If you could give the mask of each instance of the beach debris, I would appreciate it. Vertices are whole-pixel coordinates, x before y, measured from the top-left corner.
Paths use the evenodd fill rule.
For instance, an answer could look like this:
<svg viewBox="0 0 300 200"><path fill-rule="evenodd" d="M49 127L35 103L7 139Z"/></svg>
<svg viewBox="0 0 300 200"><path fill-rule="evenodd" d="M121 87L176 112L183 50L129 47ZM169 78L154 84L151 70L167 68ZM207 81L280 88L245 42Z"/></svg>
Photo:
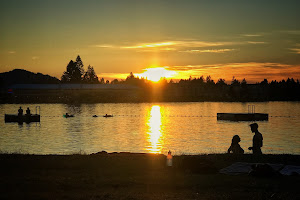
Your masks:
<svg viewBox="0 0 300 200"><path fill-rule="evenodd" d="M166 163L168 167L172 167L172 157L170 149L167 156L167 158Z"/></svg>
<svg viewBox="0 0 300 200"><path fill-rule="evenodd" d="M279 164L261 163L252 163L240 162L236 162L231 165L220 170L219 172L225 174L232 175L236 175L247 174L255 176L268 176L279 175L279 174L283 175L287 175L291 176L300 174L300 166L290 165Z"/></svg>

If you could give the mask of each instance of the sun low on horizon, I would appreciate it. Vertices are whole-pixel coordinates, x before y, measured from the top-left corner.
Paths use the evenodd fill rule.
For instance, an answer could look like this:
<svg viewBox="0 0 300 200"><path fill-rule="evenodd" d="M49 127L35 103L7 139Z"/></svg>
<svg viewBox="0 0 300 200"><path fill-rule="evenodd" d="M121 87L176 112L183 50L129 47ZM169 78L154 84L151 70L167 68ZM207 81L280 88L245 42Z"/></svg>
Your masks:
<svg viewBox="0 0 300 200"><path fill-rule="evenodd" d="M143 73L137 74L135 75L141 78L144 78L153 82L157 82L164 78L169 79L175 77L175 75L178 73L175 71L169 70L164 67L160 67L152 66L153 67L146 68Z"/></svg>
<svg viewBox="0 0 300 200"><path fill-rule="evenodd" d="M215 82L221 78L230 83L233 76L241 82L245 77L248 83L260 82L265 79L278 81L289 78L300 79L300 29L298 23L300 16L299 8L300 1L287 1L273 0L277 2L270 4L268 0L254 1L217 0L213 1L200 0L182 1L167 0L163 1L123 0L107 1L103 0L71 1L45 0L41 1L31 0L26 1L18 0L0 1L0 74L15 69L23 69L36 73L47 74L60 79L70 61L80 54L85 68L92 66L99 77L112 81L116 79L124 81L130 72L139 77L143 77L152 82L157 82L162 78L177 80L210 76ZM149 10L155 11L154 15Z"/></svg>

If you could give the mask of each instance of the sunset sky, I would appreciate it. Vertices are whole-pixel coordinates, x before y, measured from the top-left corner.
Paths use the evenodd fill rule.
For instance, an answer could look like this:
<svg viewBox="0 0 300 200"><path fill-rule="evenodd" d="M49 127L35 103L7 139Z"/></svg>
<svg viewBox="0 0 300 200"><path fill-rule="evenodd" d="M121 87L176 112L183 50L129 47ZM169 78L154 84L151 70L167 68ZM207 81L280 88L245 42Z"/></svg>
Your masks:
<svg viewBox="0 0 300 200"><path fill-rule="evenodd" d="M244 78L249 82L262 81L265 77L269 80L279 80L291 77L300 80L300 1L294 0L253 0L249 1L235 0L163 0L159 1L153 0L66 0L62 1L52 0L0 0L0 72L5 72L16 68L20 68L35 72L39 72L60 78L69 61L80 55L86 70L88 65L93 66L99 77L124 79L131 72L139 76L154 73L152 68L160 67L168 71L165 76L176 79L211 75L214 80L222 78L229 82L233 76L240 80Z"/></svg>

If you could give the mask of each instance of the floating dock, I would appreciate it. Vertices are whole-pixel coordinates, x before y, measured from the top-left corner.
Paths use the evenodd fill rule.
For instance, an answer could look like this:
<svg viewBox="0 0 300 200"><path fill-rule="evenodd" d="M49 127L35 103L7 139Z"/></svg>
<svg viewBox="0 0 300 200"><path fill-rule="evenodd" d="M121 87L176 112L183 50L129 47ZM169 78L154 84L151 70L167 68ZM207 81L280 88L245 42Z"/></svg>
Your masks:
<svg viewBox="0 0 300 200"><path fill-rule="evenodd" d="M262 113L217 113L217 120L221 120L238 121L268 121L268 114Z"/></svg>
<svg viewBox="0 0 300 200"><path fill-rule="evenodd" d="M18 115L9 114L5 114L5 121L6 123L11 122L16 122L20 123L27 122L25 123L36 122L40 122L40 115L36 114L28 115L23 115L19 117Z"/></svg>

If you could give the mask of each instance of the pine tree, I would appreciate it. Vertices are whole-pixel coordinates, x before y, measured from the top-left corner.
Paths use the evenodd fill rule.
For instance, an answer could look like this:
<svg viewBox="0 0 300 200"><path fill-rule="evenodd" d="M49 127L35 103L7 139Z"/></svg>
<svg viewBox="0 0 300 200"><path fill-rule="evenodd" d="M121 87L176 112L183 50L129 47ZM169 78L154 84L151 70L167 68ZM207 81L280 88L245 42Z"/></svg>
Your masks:
<svg viewBox="0 0 300 200"><path fill-rule="evenodd" d="M89 65L87 71L85 73L83 78L84 82L89 83L99 83L98 77L95 72L93 67Z"/></svg>
<svg viewBox="0 0 300 200"><path fill-rule="evenodd" d="M75 63L72 59L67 66L66 70L63 74L61 78L61 81L65 83L80 83L82 82L82 78L84 70L83 68L83 64L79 55L78 55Z"/></svg>
<svg viewBox="0 0 300 200"><path fill-rule="evenodd" d="M80 56L78 55L76 59L76 64L79 69L80 69L82 76L84 73L84 66Z"/></svg>
<svg viewBox="0 0 300 200"><path fill-rule="evenodd" d="M104 78L102 77L100 80L100 84L104 84L105 82Z"/></svg>

